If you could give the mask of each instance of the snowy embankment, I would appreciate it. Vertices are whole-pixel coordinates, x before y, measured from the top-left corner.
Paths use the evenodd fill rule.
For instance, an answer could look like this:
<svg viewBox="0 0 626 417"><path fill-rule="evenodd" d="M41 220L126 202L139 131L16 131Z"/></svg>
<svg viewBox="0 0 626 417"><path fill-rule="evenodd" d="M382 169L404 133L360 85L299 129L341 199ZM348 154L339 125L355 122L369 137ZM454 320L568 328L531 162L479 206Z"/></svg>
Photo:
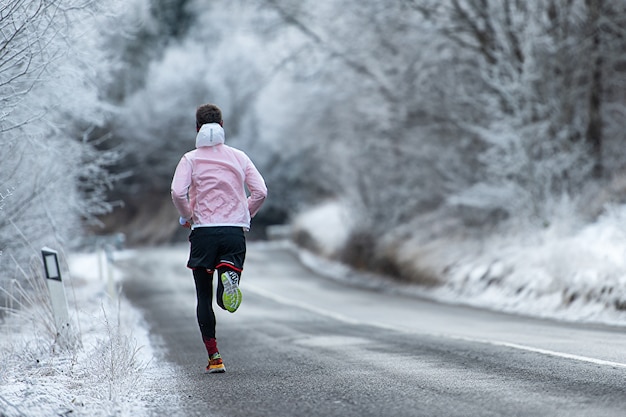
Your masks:
<svg viewBox="0 0 626 417"><path fill-rule="evenodd" d="M173 370L156 359L149 340L147 328L139 312L114 290L117 286L110 285L109 278L114 282L120 279L118 271L112 267L107 271L107 263L99 262L97 254L75 254L69 258L69 271L63 272L72 326L71 333L77 341L62 348L54 340L52 311L41 292L45 291L44 278L38 277L35 291L24 298L16 280L3 296L12 296L15 304L19 299L20 308L9 311L0 328L0 417L73 416L142 416L154 414L154 404L169 404L167 409L176 409Z"/></svg>
<svg viewBox="0 0 626 417"><path fill-rule="evenodd" d="M442 238L424 243L423 237L417 236L398 245L395 255L399 265L436 278L440 285L429 287L399 283L392 284L393 289L449 303L456 303L538 317L555 318L561 320L626 325L626 208L620 207L607 210L595 223L583 225L565 221L540 230L531 230L506 236L496 235L482 241L446 239ZM341 247L348 237L350 216L336 203L329 203L304 213L294 220L293 227L298 231L305 231L325 257L332 257ZM302 260L334 279L368 280L367 285L383 286L388 278L355 272L341 265L325 263L320 267L320 260L311 254L304 254Z"/></svg>

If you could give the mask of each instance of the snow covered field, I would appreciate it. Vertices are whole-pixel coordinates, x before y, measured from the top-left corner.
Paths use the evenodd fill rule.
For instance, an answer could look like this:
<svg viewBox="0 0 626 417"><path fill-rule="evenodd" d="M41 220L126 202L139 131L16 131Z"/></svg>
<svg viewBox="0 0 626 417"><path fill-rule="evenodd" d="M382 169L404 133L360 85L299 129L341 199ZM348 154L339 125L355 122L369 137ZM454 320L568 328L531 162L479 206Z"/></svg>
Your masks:
<svg viewBox="0 0 626 417"><path fill-rule="evenodd" d="M173 369L158 360L158 354L152 349L145 325L140 314L122 297L109 290L107 270L100 272L97 254L73 254L68 261L70 272L63 275L72 322L78 327L71 330L80 340L79 344L60 350L53 342L51 308L39 299L31 299L22 303L24 308L8 316L0 328L0 417L99 416L137 416L154 415L154 404L165 402L171 405L176 404ZM112 268L112 280L119 280L119 273ZM16 295L18 288L7 290Z"/></svg>

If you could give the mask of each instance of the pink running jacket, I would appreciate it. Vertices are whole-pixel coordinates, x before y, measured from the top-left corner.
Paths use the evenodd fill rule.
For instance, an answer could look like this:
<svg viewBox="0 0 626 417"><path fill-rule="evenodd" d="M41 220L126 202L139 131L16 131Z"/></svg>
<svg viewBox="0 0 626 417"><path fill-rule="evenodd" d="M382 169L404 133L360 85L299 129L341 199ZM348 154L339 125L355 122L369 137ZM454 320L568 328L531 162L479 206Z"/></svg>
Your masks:
<svg viewBox="0 0 626 417"><path fill-rule="evenodd" d="M188 152L182 157L175 171L171 186L171 194L173 202L181 217L192 220L192 228L218 226L238 226L249 229L251 219L259 210L267 195L267 189L263 178L250 159L244 152L224 144L225 137L223 128L218 123L210 123L202 126L196 137L196 149ZM248 187L250 194L247 198L244 184Z"/></svg>

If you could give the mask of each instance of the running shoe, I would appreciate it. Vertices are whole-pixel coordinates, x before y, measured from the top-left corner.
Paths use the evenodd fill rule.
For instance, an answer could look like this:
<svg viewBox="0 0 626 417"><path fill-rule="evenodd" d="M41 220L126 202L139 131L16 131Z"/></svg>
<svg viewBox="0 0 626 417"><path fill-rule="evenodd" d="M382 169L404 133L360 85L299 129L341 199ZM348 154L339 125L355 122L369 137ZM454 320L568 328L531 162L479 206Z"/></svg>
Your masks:
<svg viewBox="0 0 626 417"><path fill-rule="evenodd" d="M221 356L219 353L215 353L209 357L208 364L206 368L205 373L224 373L225 371L225 367Z"/></svg>
<svg viewBox="0 0 626 417"><path fill-rule="evenodd" d="M233 271L227 271L221 274L220 278L223 285L223 290L222 299L224 307L226 310L232 313L236 311L240 305L242 300L242 294L239 288L239 277L237 273Z"/></svg>

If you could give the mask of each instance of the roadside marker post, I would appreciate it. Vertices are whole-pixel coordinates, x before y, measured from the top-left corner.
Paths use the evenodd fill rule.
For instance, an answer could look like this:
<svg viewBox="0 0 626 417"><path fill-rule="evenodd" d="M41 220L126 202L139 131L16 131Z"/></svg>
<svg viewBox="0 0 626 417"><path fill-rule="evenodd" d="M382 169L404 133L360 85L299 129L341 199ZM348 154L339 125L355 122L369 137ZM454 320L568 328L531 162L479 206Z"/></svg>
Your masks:
<svg viewBox="0 0 626 417"><path fill-rule="evenodd" d="M65 346L69 344L70 340L70 323L67 300L59 266L58 259L58 253L47 247L41 249L46 277L46 281L50 296L57 335L57 341L60 345Z"/></svg>

